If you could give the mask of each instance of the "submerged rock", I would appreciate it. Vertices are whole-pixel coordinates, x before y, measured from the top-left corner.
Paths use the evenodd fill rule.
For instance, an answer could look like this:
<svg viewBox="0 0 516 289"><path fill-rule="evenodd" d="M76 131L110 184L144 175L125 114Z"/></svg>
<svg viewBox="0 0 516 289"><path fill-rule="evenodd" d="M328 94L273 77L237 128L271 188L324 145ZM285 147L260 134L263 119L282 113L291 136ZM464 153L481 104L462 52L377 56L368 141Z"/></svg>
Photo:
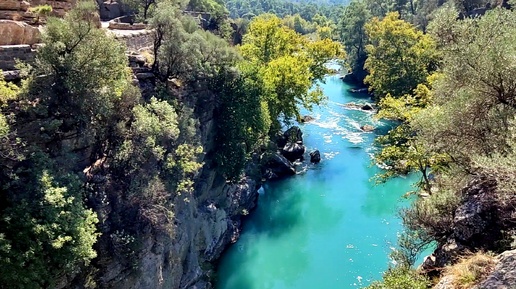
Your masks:
<svg viewBox="0 0 516 289"><path fill-rule="evenodd" d="M310 153L310 162L315 163L319 163L321 161L321 157L320 152L319 150L315 150Z"/></svg>
<svg viewBox="0 0 516 289"><path fill-rule="evenodd" d="M366 103L360 103L350 102L342 105L343 106L349 109L359 110L366 111L370 111L374 110L374 108L372 104Z"/></svg>
<svg viewBox="0 0 516 289"><path fill-rule="evenodd" d="M371 104L367 103L362 106L361 107L362 111L363 110L369 111L374 109L374 108Z"/></svg>
<svg viewBox="0 0 516 289"><path fill-rule="evenodd" d="M368 88L357 88L359 89L354 88L349 90L351 91L349 92L354 93L368 93Z"/></svg>
<svg viewBox="0 0 516 289"><path fill-rule="evenodd" d="M373 126L369 125L362 125L364 126L360 126L360 129L365 132L369 132L374 131L375 128Z"/></svg>
<svg viewBox="0 0 516 289"><path fill-rule="evenodd" d="M301 118L301 122L306 123L306 122L310 122L315 120L315 118L309 115L306 115Z"/></svg>

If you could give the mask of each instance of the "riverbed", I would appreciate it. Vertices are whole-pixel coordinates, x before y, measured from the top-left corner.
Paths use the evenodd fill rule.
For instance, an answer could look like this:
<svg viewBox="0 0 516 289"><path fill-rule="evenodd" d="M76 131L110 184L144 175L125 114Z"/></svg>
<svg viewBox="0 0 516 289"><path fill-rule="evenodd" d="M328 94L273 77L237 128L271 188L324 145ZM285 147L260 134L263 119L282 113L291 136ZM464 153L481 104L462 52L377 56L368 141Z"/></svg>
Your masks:
<svg viewBox="0 0 516 289"><path fill-rule="evenodd" d="M367 96L348 92L350 87L335 76L328 76L322 88L328 99L325 104L308 113L316 120L300 125L307 151L319 149L323 160L318 164L310 164L306 161L298 167L299 173L295 176L284 180L266 183L260 191L258 206L244 222L241 238L224 253L217 270L217 289L322 289L361 288L380 278L390 261L389 254L396 243L397 235L403 228L397 213L400 207L407 205L408 201L401 196L411 189L416 177L398 177L380 185L375 184L373 177L382 170L372 163L373 141L377 134L385 133L388 125L374 119L373 113L347 107L346 103L364 103L370 101ZM373 125L376 129L372 132L364 132L359 128L364 125Z"/></svg>

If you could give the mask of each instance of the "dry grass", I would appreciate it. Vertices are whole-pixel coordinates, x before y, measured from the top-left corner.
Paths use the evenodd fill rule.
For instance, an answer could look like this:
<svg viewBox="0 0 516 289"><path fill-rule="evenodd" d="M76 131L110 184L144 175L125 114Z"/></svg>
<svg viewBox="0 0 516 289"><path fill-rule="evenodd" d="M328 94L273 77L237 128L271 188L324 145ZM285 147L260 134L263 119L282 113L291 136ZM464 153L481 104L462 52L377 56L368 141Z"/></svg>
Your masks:
<svg viewBox="0 0 516 289"><path fill-rule="evenodd" d="M467 289L471 288L476 284L483 280L493 269L496 264L496 259L491 253L478 252L472 255L465 256L457 263L446 268L444 276L451 276L453 281L453 287L457 289Z"/></svg>

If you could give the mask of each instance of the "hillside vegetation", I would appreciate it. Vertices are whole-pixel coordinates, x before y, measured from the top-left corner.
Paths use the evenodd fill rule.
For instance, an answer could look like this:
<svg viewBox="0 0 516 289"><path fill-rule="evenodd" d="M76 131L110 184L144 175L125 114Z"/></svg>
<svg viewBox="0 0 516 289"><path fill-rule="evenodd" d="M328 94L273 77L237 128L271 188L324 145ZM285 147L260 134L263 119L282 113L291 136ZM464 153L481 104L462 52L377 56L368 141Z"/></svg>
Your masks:
<svg viewBox="0 0 516 289"><path fill-rule="evenodd" d="M324 65L330 60L346 58L347 80L367 86L379 108L377 117L394 121L398 126L377 139L374 161L387 168L377 181L414 172L422 176L414 190L415 201L400 213L406 228L392 257L395 264L371 288L431 288L441 275L454 275L456 288L470 288L484 279L495 266L494 255L514 248L516 216L516 150L516 13L508 2L416 0L287 1L211 0L132 0L130 4L153 31L155 40L144 66L151 75L148 86L138 86L129 67L125 47L98 28L92 16L97 11L93 1L83 0L64 18L49 17L42 36L43 42L31 64L18 64L24 79L16 85L0 79L0 288L111 288L126 278L146 279L139 269L157 261L144 258L144 251L163 256L165 273L175 272L181 276L170 288L186 288L196 282L211 283L213 264L226 244L238 238L239 216L248 210L227 187L245 188L250 178L261 179L260 168L256 168L270 150L276 150L272 141L283 125L301 120L300 108L310 108L325 101L318 84L329 71ZM198 224L206 212L219 206L216 217L204 219L221 238L210 236L210 229ZM184 12L192 10L210 13L207 29L202 29L199 20ZM436 248L419 270L413 269L418 256L426 248ZM114 268L121 274L110 279L102 274ZM191 240L187 249L175 245Z"/></svg>
<svg viewBox="0 0 516 289"><path fill-rule="evenodd" d="M110 286L99 279L111 262L138 273L143 240L150 234L173 240L178 226L177 208L183 208L196 197L195 184L204 163L230 181L238 182L251 153L260 148L279 127L279 119L289 120L299 118L298 105L309 106L322 100L320 92L308 90L327 73L323 64L343 53L340 44L327 39L310 40L288 28L275 15L264 15L252 20L241 47L233 47L220 36L221 30L210 32L201 29L194 18L181 12L193 3L163 0L152 4L146 14L155 33L153 63L148 63L154 76L154 87L143 94L132 82L124 46L97 27L90 16L96 9L92 2L83 0L63 19L49 17L43 36L44 45L38 50L34 63L19 66L25 78L19 86L0 80L0 288L40 288L69 287L68 280L91 287ZM204 111L217 111L214 128L202 140L198 115ZM205 101L205 95L215 95L216 101L207 107L199 104ZM174 260L181 256L170 256Z"/></svg>

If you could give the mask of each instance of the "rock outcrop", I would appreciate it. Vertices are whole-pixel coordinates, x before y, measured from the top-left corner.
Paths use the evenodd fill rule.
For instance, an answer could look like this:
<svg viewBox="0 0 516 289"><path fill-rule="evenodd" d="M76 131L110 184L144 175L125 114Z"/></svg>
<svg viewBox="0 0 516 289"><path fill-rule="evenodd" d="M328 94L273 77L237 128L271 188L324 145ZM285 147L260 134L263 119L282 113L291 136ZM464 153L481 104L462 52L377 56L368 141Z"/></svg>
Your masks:
<svg viewBox="0 0 516 289"><path fill-rule="evenodd" d="M12 45L25 44L32 45L40 42L40 32L38 28L31 26L24 22L11 20L0 20L0 45Z"/></svg>
<svg viewBox="0 0 516 289"><path fill-rule="evenodd" d="M126 15L129 9L119 1L113 0L109 0L105 1L101 0L97 0L97 4L99 8L99 13L101 20L105 21L113 19L121 16Z"/></svg>
<svg viewBox="0 0 516 289"><path fill-rule="evenodd" d="M432 255L426 258L421 267L425 271L430 273L441 270L445 266L454 262L460 256L467 252L475 252L481 250L488 251L500 249L500 241L505 239L503 233L508 228L507 221L510 217L511 209L503 207L511 204L500 202L497 198L497 182L491 177L483 176L475 179L468 184L461 192L463 199L460 204L455 210L453 220L447 238L440 242Z"/></svg>
<svg viewBox="0 0 516 289"><path fill-rule="evenodd" d="M282 155L278 153L274 153L274 154L267 156L265 161L264 172L263 174L266 179L273 180L280 179L289 176L295 175L296 171L294 167L290 161Z"/></svg>
<svg viewBox="0 0 516 289"><path fill-rule="evenodd" d="M146 227L140 228L138 245L134 251L121 250L114 258L105 258L112 255L113 249L111 244L117 235L112 233L98 244L100 257L97 263L98 276L96 277L99 288L137 289L152 288L200 288L214 288L211 282L213 271L213 263L220 255L227 245L236 241L240 233L240 217L254 206L257 195L258 184L250 178L245 178L236 184L226 183L224 179L213 170L205 170L199 180L199 184L194 194L186 201L181 198L175 202L175 229L173 237ZM108 226L117 226L107 218L104 223ZM115 210L115 207L108 206L105 211ZM69 285L72 281L65 288L74 288Z"/></svg>
<svg viewBox="0 0 516 289"><path fill-rule="evenodd" d="M498 262L493 271L488 275L486 279L477 284L473 289L501 288L508 289L516 287L516 250L510 250L512 251L507 251L501 254L497 257Z"/></svg>
<svg viewBox="0 0 516 289"><path fill-rule="evenodd" d="M302 132L300 128L296 126L293 126L286 131L283 135L282 141L287 142L283 146L281 150L282 155L287 159L292 162L297 160L302 159L306 149L303 143ZM281 147L279 141L277 146Z"/></svg>
<svg viewBox="0 0 516 289"><path fill-rule="evenodd" d="M319 150L315 150L315 151L310 152L310 162L315 163L319 163L321 161L321 157L320 152Z"/></svg>
<svg viewBox="0 0 516 289"><path fill-rule="evenodd" d="M28 1L22 0L2 0L0 3L0 19L6 19L11 20L22 21L26 22L30 24L37 24L38 17L39 16L32 12L30 8L35 7L42 5L48 5L52 7L52 11L50 15L59 17L63 17L66 13L73 8L77 1L78 0L32 0Z"/></svg>

